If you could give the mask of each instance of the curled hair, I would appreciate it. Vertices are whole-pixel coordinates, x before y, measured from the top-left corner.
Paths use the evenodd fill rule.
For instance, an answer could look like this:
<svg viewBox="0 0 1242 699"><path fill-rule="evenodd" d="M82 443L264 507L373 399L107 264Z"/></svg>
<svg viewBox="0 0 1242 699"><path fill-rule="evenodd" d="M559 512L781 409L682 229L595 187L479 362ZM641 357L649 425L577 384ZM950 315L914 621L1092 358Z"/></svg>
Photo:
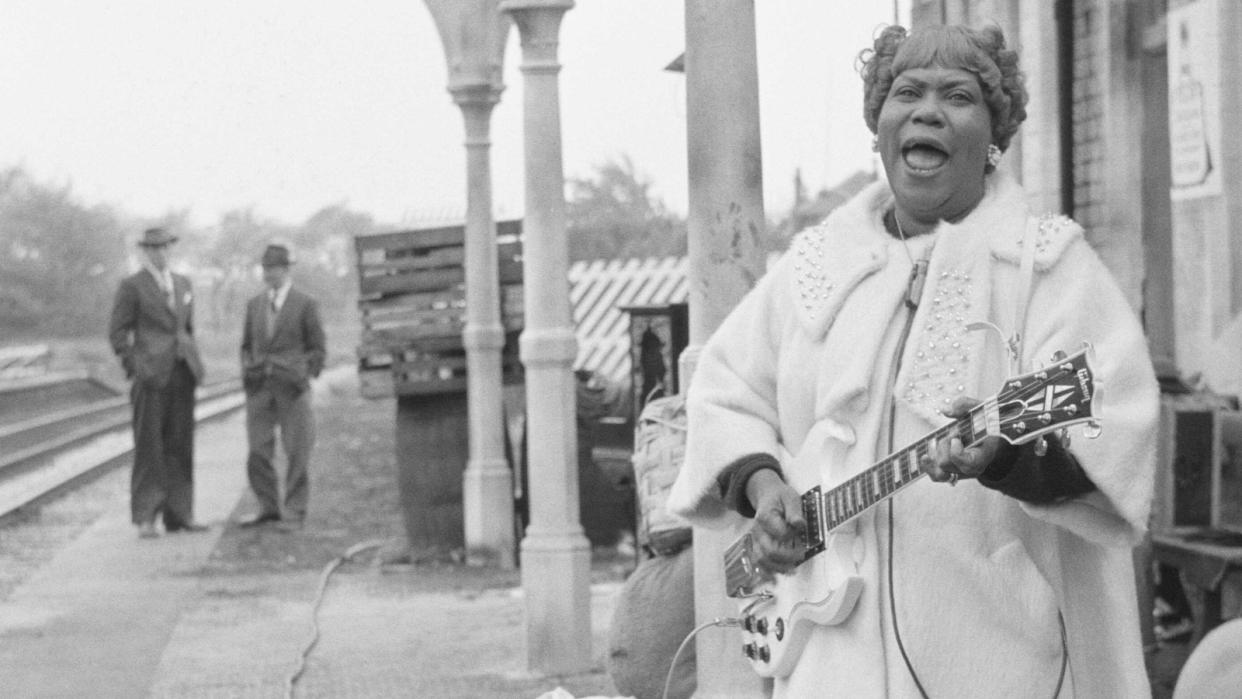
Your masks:
<svg viewBox="0 0 1242 699"><path fill-rule="evenodd" d="M909 31L900 26L887 26L879 33L872 48L863 50L859 56L859 71L863 79L864 93L864 118L869 130L876 132L880 112L894 79L906 69L934 66L967 70L977 76L992 119L992 142L1004 152L1026 117L1027 92L1016 51L1006 48L1003 31L996 25L973 29L958 25L936 25Z"/></svg>

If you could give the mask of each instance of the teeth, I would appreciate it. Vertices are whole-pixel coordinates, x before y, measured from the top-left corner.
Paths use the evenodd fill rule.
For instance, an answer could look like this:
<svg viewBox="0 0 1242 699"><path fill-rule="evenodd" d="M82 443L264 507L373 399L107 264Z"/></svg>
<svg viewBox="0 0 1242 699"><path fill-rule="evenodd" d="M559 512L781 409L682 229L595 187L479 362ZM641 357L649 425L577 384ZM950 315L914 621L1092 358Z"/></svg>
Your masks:
<svg viewBox="0 0 1242 699"><path fill-rule="evenodd" d="M939 150L925 146L915 146L906 150L903 155L906 164L913 169L924 170L931 170L936 168L943 164L947 161L947 155Z"/></svg>

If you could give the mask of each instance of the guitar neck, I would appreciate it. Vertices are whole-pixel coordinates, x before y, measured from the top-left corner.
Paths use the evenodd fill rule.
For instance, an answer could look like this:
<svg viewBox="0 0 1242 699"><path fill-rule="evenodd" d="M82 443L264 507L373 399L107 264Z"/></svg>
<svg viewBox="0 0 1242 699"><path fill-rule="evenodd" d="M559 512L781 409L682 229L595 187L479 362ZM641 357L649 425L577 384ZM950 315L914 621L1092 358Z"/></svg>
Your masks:
<svg viewBox="0 0 1242 699"><path fill-rule="evenodd" d="M967 414L933 431L914 443L892 454L845 482L825 492L817 486L802 495L803 508L808 524L808 532L806 557L810 558L824 549L827 534L841 525L891 497L923 475L919 465L921 459L934 453L942 440L958 438L966 447L993 431L998 418L995 399L982 403Z"/></svg>
<svg viewBox="0 0 1242 699"><path fill-rule="evenodd" d="M988 435L998 436L1015 445L1023 444L1043 434L1079 423L1086 423L1084 433L1089 439L1099 436L1100 427L1094 402L1099 396L1090 362L1091 348L1086 343L1082 349L1070 357L1059 351L1052 358L1052 364L1023 375L1007 379L1000 393L974 407L965 415L933 431L916 442L888 456L870 468L826 492L819 485L801 495L803 512L808 525L804 561L824 550L829 533L893 495L922 476L919 464L923 457L933 454L943 440L956 438L968 446ZM753 537L748 533L726 549L724 556L728 594L733 597L746 597L761 589L766 574L757 568Z"/></svg>

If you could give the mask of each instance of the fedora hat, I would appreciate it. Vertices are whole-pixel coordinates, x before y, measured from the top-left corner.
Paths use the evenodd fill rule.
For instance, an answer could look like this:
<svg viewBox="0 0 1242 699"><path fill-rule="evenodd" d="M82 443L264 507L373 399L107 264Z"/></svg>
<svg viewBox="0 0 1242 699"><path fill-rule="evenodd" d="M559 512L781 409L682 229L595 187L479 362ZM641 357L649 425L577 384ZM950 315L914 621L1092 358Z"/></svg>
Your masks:
<svg viewBox="0 0 1242 699"><path fill-rule="evenodd" d="M138 246L149 247L159 247L169 245L177 241L177 237L169 233L164 228L150 228L144 231L142 237L138 242Z"/></svg>
<svg viewBox="0 0 1242 699"><path fill-rule="evenodd" d="M291 253L288 247L282 244L269 244L262 254L261 263L262 267L287 267L291 265L293 261Z"/></svg>

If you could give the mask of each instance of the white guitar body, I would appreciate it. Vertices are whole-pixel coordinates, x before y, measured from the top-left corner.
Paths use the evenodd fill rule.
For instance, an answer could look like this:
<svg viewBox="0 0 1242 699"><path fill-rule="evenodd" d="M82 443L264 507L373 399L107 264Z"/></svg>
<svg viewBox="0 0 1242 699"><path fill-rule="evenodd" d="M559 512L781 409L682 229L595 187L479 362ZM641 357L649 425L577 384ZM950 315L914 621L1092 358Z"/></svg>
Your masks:
<svg viewBox="0 0 1242 699"><path fill-rule="evenodd" d="M764 677L785 677L792 672L815 626L833 626L842 623L851 615L864 586L862 577L848 576L840 584L825 591L821 583L818 590L810 591L801 568L792 575L781 575L771 585L771 596L764 595L743 606L743 653L749 658L756 673Z"/></svg>

